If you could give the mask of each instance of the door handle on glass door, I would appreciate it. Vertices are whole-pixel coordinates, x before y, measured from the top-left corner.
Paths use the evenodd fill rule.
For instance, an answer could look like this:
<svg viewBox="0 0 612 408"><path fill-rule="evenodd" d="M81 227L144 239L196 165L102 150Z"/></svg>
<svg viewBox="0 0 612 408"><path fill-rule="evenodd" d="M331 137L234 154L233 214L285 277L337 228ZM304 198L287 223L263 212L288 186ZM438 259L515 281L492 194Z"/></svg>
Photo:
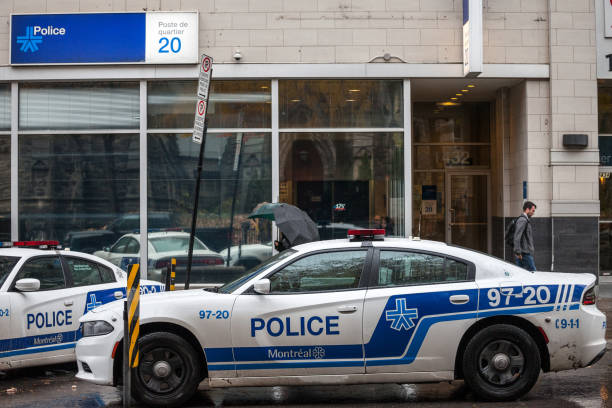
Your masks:
<svg viewBox="0 0 612 408"><path fill-rule="evenodd" d="M357 306L347 305L343 306L339 306L338 308L338 312L347 314L349 313L353 313L357 310Z"/></svg>
<svg viewBox="0 0 612 408"><path fill-rule="evenodd" d="M451 295L449 299L451 303L456 304L464 304L468 302L469 300L469 296L467 295Z"/></svg>

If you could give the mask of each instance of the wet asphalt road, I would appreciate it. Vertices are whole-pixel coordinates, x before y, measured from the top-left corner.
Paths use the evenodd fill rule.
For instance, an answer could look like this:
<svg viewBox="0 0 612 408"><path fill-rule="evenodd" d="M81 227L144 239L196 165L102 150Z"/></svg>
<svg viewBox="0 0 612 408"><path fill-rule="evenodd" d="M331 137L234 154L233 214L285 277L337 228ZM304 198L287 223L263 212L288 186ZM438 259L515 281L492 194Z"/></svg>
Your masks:
<svg viewBox="0 0 612 408"><path fill-rule="evenodd" d="M339 406L380 407L491 407L575 407L612 408L612 402L609 395L612 391L612 351L609 351L598 363L591 367L574 371L542 374L531 392L518 401L503 404L478 402L460 380L452 383L415 385L403 384L332 386L288 387L238 388L206 391L200 391L187 406L194 407L226 406L237 407L332 407ZM74 379L75 365L64 365L12 371L0 378L0 407L22 408L81 407L122 407L120 390L110 387L98 386ZM598 305L608 315L608 321L612 321L612 279L601 284ZM612 350L612 328L608 327L608 350Z"/></svg>

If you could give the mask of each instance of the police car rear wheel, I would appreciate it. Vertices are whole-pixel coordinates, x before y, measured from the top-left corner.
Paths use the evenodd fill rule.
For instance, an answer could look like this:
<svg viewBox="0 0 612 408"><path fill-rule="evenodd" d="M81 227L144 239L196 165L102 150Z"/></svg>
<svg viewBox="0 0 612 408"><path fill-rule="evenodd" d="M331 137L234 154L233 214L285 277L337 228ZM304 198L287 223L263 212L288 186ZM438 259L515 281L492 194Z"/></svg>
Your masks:
<svg viewBox="0 0 612 408"><path fill-rule="evenodd" d="M174 334L163 332L144 335L139 341L140 352L139 353L140 359L138 368L134 370L133 379L133 397L149 406L180 406L190 399L195 392L199 381L200 370L197 356L191 345L181 337Z"/></svg>
<svg viewBox="0 0 612 408"><path fill-rule="evenodd" d="M478 397L486 400L499 401L515 400L528 392L536 382L539 375L541 364L540 355L537 345L531 336L523 330L515 326L498 324L486 328L477 333L469 342L464 353L463 366L465 381Z"/></svg>

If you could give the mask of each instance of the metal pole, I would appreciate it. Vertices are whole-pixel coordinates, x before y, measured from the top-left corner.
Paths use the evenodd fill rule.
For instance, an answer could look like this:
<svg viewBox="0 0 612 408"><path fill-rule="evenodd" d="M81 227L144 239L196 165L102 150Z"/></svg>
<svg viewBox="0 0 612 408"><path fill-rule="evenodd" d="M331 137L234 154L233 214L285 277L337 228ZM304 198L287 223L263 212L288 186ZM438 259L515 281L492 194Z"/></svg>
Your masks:
<svg viewBox="0 0 612 408"><path fill-rule="evenodd" d="M230 223L230 228L228 240L228 250L227 257L226 266L230 267L229 266L231 255L231 248L233 241L233 228L236 197L238 189L239 180L240 176L241 162L243 142L244 138L242 134L237 134L237 137L241 140L237 144L237 163L234 169L236 173L235 175L234 188L232 200L231 212Z"/></svg>
<svg viewBox="0 0 612 408"><path fill-rule="evenodd" d="M128 334L129 330L128 313L128 306L127 295L124 304L124 310L123 314L124 322L123 355L123 408L129 408L131 399L131 386L129 352L129 339ZM128 272L131 266L132 265L128 266Z"/></svg>
<svg viewBox="0 0 612 408"><path fill-rule="evenodd" d="M202 141L200 147L196 180L196 185L194 201L194 205L189 243L187 266L186 273L185 290L189 290L190 277L192 265L193 249L198 209L201 178L203 158L205 147L208 123L208 118L205 119Z"/></svg>

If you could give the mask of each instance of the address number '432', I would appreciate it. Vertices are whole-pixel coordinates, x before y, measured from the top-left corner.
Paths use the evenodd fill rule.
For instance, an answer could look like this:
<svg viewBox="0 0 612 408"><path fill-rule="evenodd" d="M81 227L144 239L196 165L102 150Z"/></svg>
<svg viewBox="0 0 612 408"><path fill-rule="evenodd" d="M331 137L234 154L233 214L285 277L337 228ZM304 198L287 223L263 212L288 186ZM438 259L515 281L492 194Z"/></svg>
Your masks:
<svg viewBox="0 0 612 408"><path fill-rule="evenodd" d="M542 286L534 287L530 286L523 287L522 293L513 293L513 288L502 289L496 288L492 288L488 290L487 295L490 307L497 307L501 305L509 306L511 296L520 297L524 296L524 304L527 305L544 304L549 302L551 297L550 290L547 286Z"/></svg>

